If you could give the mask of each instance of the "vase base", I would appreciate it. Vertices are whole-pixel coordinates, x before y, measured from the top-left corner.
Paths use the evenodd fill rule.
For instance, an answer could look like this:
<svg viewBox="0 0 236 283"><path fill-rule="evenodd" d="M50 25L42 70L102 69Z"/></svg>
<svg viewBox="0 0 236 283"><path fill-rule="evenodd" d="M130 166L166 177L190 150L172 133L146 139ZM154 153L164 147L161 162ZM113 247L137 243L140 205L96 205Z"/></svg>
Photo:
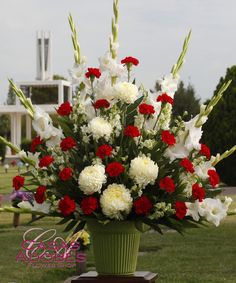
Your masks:
<svg viewBox="0 0 236 283"><path fill-rule="evenodd" d="M100 282L107 283L137 283L135 282L144 283L155 283L158 277L158 274L147 271L141 271L143 272L138 271L133 274L125 276L120 275L116 276L112 275L98 275L98 273L93 271L92 271L85 273L76 278L71 280L71 283L89 283L87 282L94 283Z"/></svg>

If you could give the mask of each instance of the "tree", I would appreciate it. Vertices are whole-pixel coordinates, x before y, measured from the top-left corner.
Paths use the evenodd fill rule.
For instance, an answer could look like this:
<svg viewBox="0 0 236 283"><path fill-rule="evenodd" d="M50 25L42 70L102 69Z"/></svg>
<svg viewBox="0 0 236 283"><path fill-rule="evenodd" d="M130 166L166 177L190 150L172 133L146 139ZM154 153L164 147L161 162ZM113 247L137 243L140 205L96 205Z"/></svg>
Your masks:
<svg viewBox="0 0 236 283"><path fill-rule="evenodd" d="M207 122L203 127L204 133L203 138L203 142L209 145L214 155L218 153L222 153L236 144L236 133L235 129L236 121L236 66L231 66L233 67L227 69L225 77L221 77L219 82L214 93L215 96L218 90L219 90L223 83L231 79L232 83L231 84L224 94L223 97L214 108ZM236 155L234 154L217 165L217 169L219 172L222 181L229 185L236 185Z"/></svg>
<svg viewBox="0 0 236 283"><path fill-rule="evenodd" d="M8 93L7 98L7 102L6 100L7 105L14 105L16 101L16 96L10 84L9 85Z"/></svg>
<svg viewBox="0 0 236 283"><path fill-rule="evenodd" d="M195 90L193 86L189 83L187 87L184 86L184 82L180 81L177 92L176 93L174 97L173 114L174 118L180 115L182 117L185 111L189 112L188 113L188 114L184 116L184 120L187 121L191 119L191 118L199 113L200 107L200 99L196 98L195 94ZM160 86L157 82L155 86L155 90L158 91L160 90Z"/></svg>
<svg viewBox="0 0 236 283"><path fill-rule="evenodd" d="M7 115L3 115L5 114L1 115L0 116L0 136L2 136L8 138L10 137L10 117Z"/></svg>

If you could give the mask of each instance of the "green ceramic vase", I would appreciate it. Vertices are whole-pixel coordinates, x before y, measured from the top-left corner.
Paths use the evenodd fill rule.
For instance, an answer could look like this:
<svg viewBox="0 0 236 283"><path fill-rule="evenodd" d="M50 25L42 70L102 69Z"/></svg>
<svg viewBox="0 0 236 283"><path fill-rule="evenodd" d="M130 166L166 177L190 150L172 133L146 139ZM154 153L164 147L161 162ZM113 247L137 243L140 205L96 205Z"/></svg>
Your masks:
<svg viewBox="0 0 236 283"><path fill-rule="evenodd" d="M112 221L105 225L100 223L96 220L88 220L87 223L88 229L91 235L92 241L95 260L96 269L99 275L114 275L112 276L131 275L135 273L136 267L141 233L136 228L134 222L130 221Z"/></svg>

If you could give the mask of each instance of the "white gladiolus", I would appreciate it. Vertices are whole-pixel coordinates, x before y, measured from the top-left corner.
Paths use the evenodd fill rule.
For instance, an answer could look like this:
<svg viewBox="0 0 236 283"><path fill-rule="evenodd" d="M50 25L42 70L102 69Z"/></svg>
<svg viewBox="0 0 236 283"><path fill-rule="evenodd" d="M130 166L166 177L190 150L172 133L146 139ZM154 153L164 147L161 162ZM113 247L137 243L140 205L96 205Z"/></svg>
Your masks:
<svg viewBox="0 0 236 283"><path fill-rule="evenodd" d="M37 106L35 106L35 111L32 123L32 125L34 129L40 137L42 139L48 139L51 137L52 133L53 130L55 129L52 124L52 120L49 115L49 114Z"/></svg>
<svg viewBox="0 0 236 283"><path fill-rule="evenodd" d="M209 222L214 224L215 226L219 226L221 220L222 220L227 216L227 212L229 207L232 202L232 199L228 197L225 197L224 203L219 199L205 198L202 202L196 201L193 203L188 203L187 201L186 205L188 209L187 211L187 215L191 216L194 220L198 221L200 218L200 216L204 218Z"/></svg>
<svg viewBox="0 0 236 283"><path fill-rule="evenodd" d="M94 139L98 140L99 138L103 138L107 140L109 139L112 133L112 127L110 123L108 121L101 117L95 117L89 122L88 127L89 131L92 135L94 138Z"/></svg>
<svg viewBox="0 0 236 283"><path fill-rule="evenodd" d="M176 159L177 158L181 158L181 159L186 157L187 155L188 157L189 152L185 146L184 144L185 136L185 132L182 132L176 139L177 142L176 143L174 146L170 146L166 149L165 154L166 158L167 157L172 161Z"/></svg>
<svg viewBox="0 0 236 283"><path fill-rule="evenodd" d="M78 185L79 183L80 188L87 196L96 192L100 192L102 187L106 182L105 168L103 165L95 164L97 165L88 166L83 169L79 176Z"/></svg>
<svg viewBox="0 0 236 283"><path fill-rule="evenodd" d="M84 55L81 59L81 64L74 64L73 68L68 71L72 79L72 83L79 83L80 81L84 76L85 71L86 69L86 65L87 59Z"/></svg>
<svg viewBox="0 0 236 283"><path fill-rule="evenodd" d="M164 76L164 78L163 79L159 79L158 82L160 84L162 93L166 93L168 95L173 98L176 91L177 91L178 83L178 78L174 78L172 74L171 74Z"/></svg>
<svg viewBox="0 0 236 283"><path fill-rule="evenodd" d="M27 153L23 150L22 150L16 155L21 159L27 158Z"/></svg>
<svg viewBox="0 0 236 283"><path fill-rule="evenodd" d="M46 141L46 146L50 148L54 147L60 144L61 140L64 136L62 130L60 129L58 129L54 127L53 126L50 139Z"/></svg>
<svg viewBox="0 0 236 283"><path fill-rule="evenodd" d="M221 220L225 218L227 216L227 212L228 208L232 201L232 199L226 197L225 202L221 202L221 200L219 199L214 199L208 198L204 199L202 203L199 204L199 214L203 217L205 217L207 221L214 224L215 226L219 226Z"/></svg>
<svg viewBox="0 0 236 283"><path fill-rule="evenodd" d="M109 185L103 192L100 199L100 202L103 213L108 217L112 219L117 219L121 220L125 218L124 217L130 213L132 206L132 198L128 189L122 184L114 184L116 183Z"/></svg>
<svg viewBox="0 0 236 283"><path fill-rule="evenodd" d="M189 133L188 134L185 143L185 145L189 152L193 150L193 149L200 150L201 146L199 142L201 138L203 132L201 127L195 127L195 124L198 119L199 114L189 121L185 123L185 132Z"/></svg>
<svg viewBox="0 0 236 283"><path fill-rule="evenodd" d="M33 201L33 205L28 201L23 201L19 203L18 204L17 206L22 209L26 209L37 212L41 212L45 214L49 214L51 205L50 202L48 202L46 201L41 204L39 204L35 201Z"/></svg>
<svg viewBox="0 0 236 283"><path fill-rule="evenodd" d="M187 211L186 216L191 216L195 221L199 221L200 218L199 213L199 202L198 200L193 203L187 202L185 203L187 207Z"/></svg>
<svg viewBox="0 0 236 283"><path fill-rule="evenodd" d="M176 138L176 144L173 146L168 147L165 153L166 157L170 158L171 162L177 158L183 158L187 157L192 150L200 150L201 146L200 141L202 135L202 131L201 127L198 128L194 126L198 118L198 115L189 121L185 123L185 130L180 132Z"/></svg>
<svg viewBox="0 0 236 283"><path fill-rule="evenodd" d="M195 172L201 179L205 180L209 178L208 171L208 170L213 169L215 168L212 165L211 161L204 162L204 161L195 166Z"/></svg>
<svg viewBox="0 0 236 283"><path fill-rule="evenodd" d="M40 152L30 153L32 152L27 152L27 153L23 150L22 150L16 155L21 159L27 158L35 162L35 168L38 168L39 158Z"/></svg>
<svg viewBox="0 0 236 283"><path fill-rule="evenodd" d="M148 157L144 155L142 155L142 156L134 158L131 162L130 167L129 174L136 184L143 188L144 187L149 184L154 184L155 181L158 175L159 168L157 164Z"/></svg>
<svg viewBox="0 0 236 283"><path fill-rule="evenodd" d="M102 99L106 99L107 100L111 103L114 98L114 91L113 87L112 87L110 82L110 78L104 78L103 80L99 80L94 89L96 94L96 100Z"/></svg>
<svg viewBox="0 0 236 283"><path fill-rule="evenodd" d="M111 77L112 76L119 77L123 75L125 71L125 69L123 65L122 64L118 64L111 56L110 52L107 52L103 57L99 58L100 66L101 71L108 71Z"/></svg>
<svg viewBox="0 0 236 283"><path fill-rule="evenodd" d="M138 97L138 90L137 86L131 83L127 82L120 82L114 86L115 94L115 98L119 100L128 104L133 103Z"/></svg>

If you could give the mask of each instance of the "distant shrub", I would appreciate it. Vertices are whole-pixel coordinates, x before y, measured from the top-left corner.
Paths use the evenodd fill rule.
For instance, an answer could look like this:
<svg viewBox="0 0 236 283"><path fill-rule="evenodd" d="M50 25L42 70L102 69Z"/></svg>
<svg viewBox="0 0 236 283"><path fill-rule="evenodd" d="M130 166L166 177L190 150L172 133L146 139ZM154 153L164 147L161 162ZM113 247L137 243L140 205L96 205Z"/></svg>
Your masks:
<svg viewBox="0 0 236 283"><path fill-rule="evenodd" d="M27 139L23 139L21 145L21 149L25 151L25 152L30 151L31 141L32 140Z"/></svg>
<svg viewBox="0 0 236 283"><path fill-rule="evenodd" d="M1 161L4 161L6 152L6 148L5 144L4 144L0 142L0 153Z"/></svg>

